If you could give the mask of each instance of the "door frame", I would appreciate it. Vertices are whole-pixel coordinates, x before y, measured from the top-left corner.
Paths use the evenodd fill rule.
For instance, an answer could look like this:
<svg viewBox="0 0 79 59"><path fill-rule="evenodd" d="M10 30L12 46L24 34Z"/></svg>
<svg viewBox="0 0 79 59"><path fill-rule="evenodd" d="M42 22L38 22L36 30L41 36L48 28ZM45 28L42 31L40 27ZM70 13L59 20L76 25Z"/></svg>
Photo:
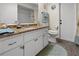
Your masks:
<svg viewBox="0 0 79 59"><path fill-rule="evenodd" d="M59 3L59 34L58 32L59 38L59 39L63 39L61 37L61 25L63 24L60 24L61 21L62 23L61 18L61 4L63 3ZM76 4L76 9L75 7L76 11L76 28L75 35L76 37L77 29L77 16L78 18L77 13L77 3L72 3L75 4ZM74 37L74 39L75 39L75 38Z"/></svg>
<svg viewBox="0 0 79 59"><path fill-rule="evenodd" d="M60 22L61 18L61 3L59 3L59 31L58 36L59 34L59 39L61 39L61 26Z"/></svg>

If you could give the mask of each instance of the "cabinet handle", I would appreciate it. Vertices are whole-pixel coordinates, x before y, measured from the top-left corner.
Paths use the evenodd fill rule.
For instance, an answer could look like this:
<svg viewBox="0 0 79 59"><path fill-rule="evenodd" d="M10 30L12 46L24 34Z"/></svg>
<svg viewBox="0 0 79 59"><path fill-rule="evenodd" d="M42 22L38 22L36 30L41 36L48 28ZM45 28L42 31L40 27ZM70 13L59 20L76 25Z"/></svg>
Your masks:
<svg viewBox="0 0 79 59"><path fill-rule="evenodd" d="M43 34L43 37L45 37L45 34Z"/></svg>
<svg viewBox="0 0 79 59"><path fill-rule="evenodd" d="M16 43L17 42L14 42L7 45L12 45Z"/></svg>
<svg viewBox="0 0 79 59"><path fill-rule="evenodd" d="M37 41L38 39L37 38L33 41Z"/></svg>
<svg viewBox="0 0 79 59"><path fill-rule="evenodd" d="M24 49L24 46L19 47L22 49Z"/></svg>

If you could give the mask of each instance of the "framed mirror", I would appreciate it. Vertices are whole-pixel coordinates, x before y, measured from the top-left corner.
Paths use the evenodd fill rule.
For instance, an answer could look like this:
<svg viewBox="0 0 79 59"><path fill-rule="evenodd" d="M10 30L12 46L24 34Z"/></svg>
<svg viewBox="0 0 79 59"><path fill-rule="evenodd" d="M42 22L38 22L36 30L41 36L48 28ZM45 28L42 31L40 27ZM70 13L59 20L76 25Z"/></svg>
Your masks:
<svg viewBox="0 0 79 59"><path fill-rule="evenodd" d="M19 3L18 6L18 22L21 23L34 23L38 18L38 4L32 3Z"/></svg>

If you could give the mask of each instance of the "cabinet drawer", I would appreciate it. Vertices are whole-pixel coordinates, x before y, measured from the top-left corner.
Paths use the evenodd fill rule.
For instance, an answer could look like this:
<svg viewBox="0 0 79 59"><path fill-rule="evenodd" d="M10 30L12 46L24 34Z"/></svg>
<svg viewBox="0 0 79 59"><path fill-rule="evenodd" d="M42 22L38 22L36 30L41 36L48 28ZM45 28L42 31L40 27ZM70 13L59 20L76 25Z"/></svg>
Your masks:
<svg viewBox="0 0 79 59"><path fill-rule="evenodd" d="M0 56L23 56L23 50L19 47L16 48L11 50L6 52L7 53L4 53Z"/></svg>
<svg viewBox="0 0 79 59"><path fill-rule="evenodd" d="M34 31L32 31L24 33L24 42L27 42L33 40L33 38L37 37L38 35L38 31L36 30Z"/></svg>
<svg viewBox="0 0 79 59"><path fill-rule="evenodd" d="M37 31L38 36L40 33L40 35L48 33L48 29L47 28L43 28L38 30Z"/></svg>
<svg viewBox="0 0 79 59"><path fill-rule="evenodd" d="M43 28L43 29L36 30L24 33L24 42L27 42L33 40L33 38L35 38L39 36L39 35L43 35L42 34L47 32L47 28ZM31 38L32 38L32 39L31 40Z"/></svg>
<svg viewBox="0 0 79 59"><path fill-rule="evenodd" d="M23 36L21 35L13 35L15 36L8 37L3 39L3 41L0 41L0 54L14 48L22 44L23 44Z"/></svg>

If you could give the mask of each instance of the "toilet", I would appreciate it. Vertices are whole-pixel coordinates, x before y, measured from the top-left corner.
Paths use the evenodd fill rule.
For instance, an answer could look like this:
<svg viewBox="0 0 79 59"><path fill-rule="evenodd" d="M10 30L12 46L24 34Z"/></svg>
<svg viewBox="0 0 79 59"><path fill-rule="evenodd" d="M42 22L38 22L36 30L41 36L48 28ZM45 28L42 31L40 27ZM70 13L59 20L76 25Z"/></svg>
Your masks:
<svg viewBox="0 0 79 59"><path fill-rule="evenodd" d="M48 30L49 36L50 36L49 41L49 42L54 43L56 43L56 38L58 34L58 31L56 30Z"/></svg>

